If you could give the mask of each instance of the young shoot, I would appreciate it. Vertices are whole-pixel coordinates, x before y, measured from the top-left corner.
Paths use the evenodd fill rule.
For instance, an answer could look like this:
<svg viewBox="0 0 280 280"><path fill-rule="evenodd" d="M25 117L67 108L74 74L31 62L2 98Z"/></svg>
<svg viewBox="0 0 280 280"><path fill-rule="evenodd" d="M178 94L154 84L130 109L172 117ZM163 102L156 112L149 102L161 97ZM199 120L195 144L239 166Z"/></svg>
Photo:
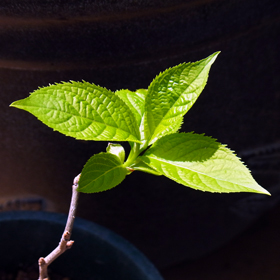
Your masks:
<svg viewBox="0 0 280 280"><path fill-rule="evenodd" d="M165 176L188 187L203 191L226 193L233 192L252 192L270 194L254 180L247 168L232 151L212 138L200 134L179 132L185 115L196 101L206 84L210 68L219 54L217 52L204 59L193 63L184 63L168 69L158 75L151 83L147 89L140 89L133 92L127 89L114 92L88 82L64 82L40 88L32 93L26 98L15 102L10 105L25 110L31 113L46 125L59 132L77 139L99 141L118 142L129 141L131 149L126 160L125 152L121 144L109 144L107 151L92 156L85 165L81 173L78 192L93 193L108 190L118 185L134 170Z"/></svg>
<svg viewBox="0 0 280 280"><path fill-rule="evenodd" d="M74 180L72 200L66 227L58 247L46 257L39 259L40 275L39 279L48 279L47 271L48 265L73 244L70 238L77 205L78 192L93 193L104 191L119 185L132 171L141 171L160 176L165 176L178 183L191 188L203 191L223 193L238 192L252 192L270 195L268 191L261 187L254 179L249 170L232 151L212 138L201 134L179 132L185 115L196 101L206 84L211 67L220 52L217 52L204 59L193 63L184 63L168 69L156 76L147 89L139 89L134 92L124 89L113 92L107 89L88 82L64 82L37 89L26 98L13 102L11 106L28 111L49 127L67 136L82 140L105 141L110 142L106 151L94 155L88 160L79 176ZM126 158L124 149L119 142L128 141L131 149Z"/></svg>

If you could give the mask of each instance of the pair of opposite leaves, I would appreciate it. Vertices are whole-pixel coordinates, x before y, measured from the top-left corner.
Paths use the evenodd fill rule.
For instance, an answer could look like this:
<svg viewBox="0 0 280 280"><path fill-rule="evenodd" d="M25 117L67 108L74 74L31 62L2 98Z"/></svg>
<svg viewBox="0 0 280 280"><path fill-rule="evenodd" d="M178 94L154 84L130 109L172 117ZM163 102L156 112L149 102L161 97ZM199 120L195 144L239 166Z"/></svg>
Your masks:
<svg viewBox="0 0 280 280"><path fill-rule="evenodd" d="M48 126L68 136L84 140L115 141L128 141L132 149L126 162L123 148L120 144L109 145L106 153L97 154L90 158L82 170L78 191L90 193L103 191L118 185L133 170L148 172L157 175L163 175L181 184L200 190L214 192L239 192L243 191L270 194L257 184L246 167L228 148L209 137L192 133L178 133L184 116L192 106L205 86L208 78L208 73L218 54L217 52L202 60L194 63L184 63L168 69L158 75L152 82L147 90L141 89L134 92L127 90L119 90L114 93L106 89L87 82L65 82L41 88L31 93L29 97L14 102L10 105L25 110L31 113Z"/></svg>

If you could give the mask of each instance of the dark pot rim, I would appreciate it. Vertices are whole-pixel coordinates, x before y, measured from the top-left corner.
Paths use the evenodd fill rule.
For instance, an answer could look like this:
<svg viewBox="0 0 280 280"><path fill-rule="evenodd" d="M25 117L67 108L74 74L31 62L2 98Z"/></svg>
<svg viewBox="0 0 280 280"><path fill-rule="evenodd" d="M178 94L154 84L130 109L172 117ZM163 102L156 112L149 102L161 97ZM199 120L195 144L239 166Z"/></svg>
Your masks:
<svg viewBox="0 0 280 280"><path fill-rule="evenodd" d="M163 279L153 264L148 260L146 256L127 240L110 230L93 222L85 220L81 218L76 218L75 221L72 235L74 240L82 232L83 235L90 236L106 246L112 247L118 254L124 258L123 263L129 264L130 268L132 263L133 269L142 275L139 279L154 280L163 280ZM39 211L11 211L9 212L4 212L0 213L0 226L8 222L25 222L29 221L36 222L42 222L48 225L55 225L61 227L62 231L63 231L67 217L65 214ZM57 240L59 241L61 234L60 236L56 236ZM55 248L50 248L51 250Z"/></svg>

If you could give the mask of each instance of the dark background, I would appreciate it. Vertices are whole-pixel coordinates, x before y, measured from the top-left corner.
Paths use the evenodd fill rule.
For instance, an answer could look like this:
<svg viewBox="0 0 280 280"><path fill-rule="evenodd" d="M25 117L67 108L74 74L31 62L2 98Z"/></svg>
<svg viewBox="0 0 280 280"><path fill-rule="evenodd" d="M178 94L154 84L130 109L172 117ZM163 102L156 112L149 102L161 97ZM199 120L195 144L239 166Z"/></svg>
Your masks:
<svg viewBox="0 0 280 280"><path fill-rule="evenodd" d="M14 101L27 96L29 92L55 82L74 80L85 80L113 90L146 88L159 72L182 62L197 61L217 51L221 53L211 69L208 84L196 103L186 116L182 130L211 135L237 152L252 171L257 181L272 193L272 197L254 194L215 194L199 192L179 185L167 179L135 172L120 185L108 192L91 195L81 195L78 215L112 229L133 243L141 250L160 268L166 268L184 261L200 258L227 243L277 204L280 197L280 143L279 114L280 100L279 58L280 2L275 0L221 1L215 0L171 1L48 1L1 1L0 6L0 143L1 171L0 207L15 199L27 201L37 198L42 202L40 208L48 211L67 212L71 194L72 180L81 170L87 159L95 153L105 150L107 143L78 141L55 132L43 125L28 113L7 106Z"/></svg>

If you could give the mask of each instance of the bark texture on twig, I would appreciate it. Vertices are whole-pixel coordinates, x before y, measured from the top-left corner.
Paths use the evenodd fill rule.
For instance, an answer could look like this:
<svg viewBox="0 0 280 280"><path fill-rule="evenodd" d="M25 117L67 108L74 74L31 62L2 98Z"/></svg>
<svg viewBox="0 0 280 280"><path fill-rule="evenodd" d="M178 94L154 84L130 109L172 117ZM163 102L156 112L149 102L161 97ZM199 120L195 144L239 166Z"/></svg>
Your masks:
<svg viewBox="0 0 280 280"><path fill-rule="evenodd" d="M58 246L47 256L45 258L41 257L38 261L39 267L39 280L49 280L48 273L48 266L57 258L67 250L71 248L74 242L74 241L70 240L73 227L76 213L79 195L79 192L77 191L79 179L80 179L80 173L73 181L71 202L69 210L68 217L65 228Z"/></svg>

